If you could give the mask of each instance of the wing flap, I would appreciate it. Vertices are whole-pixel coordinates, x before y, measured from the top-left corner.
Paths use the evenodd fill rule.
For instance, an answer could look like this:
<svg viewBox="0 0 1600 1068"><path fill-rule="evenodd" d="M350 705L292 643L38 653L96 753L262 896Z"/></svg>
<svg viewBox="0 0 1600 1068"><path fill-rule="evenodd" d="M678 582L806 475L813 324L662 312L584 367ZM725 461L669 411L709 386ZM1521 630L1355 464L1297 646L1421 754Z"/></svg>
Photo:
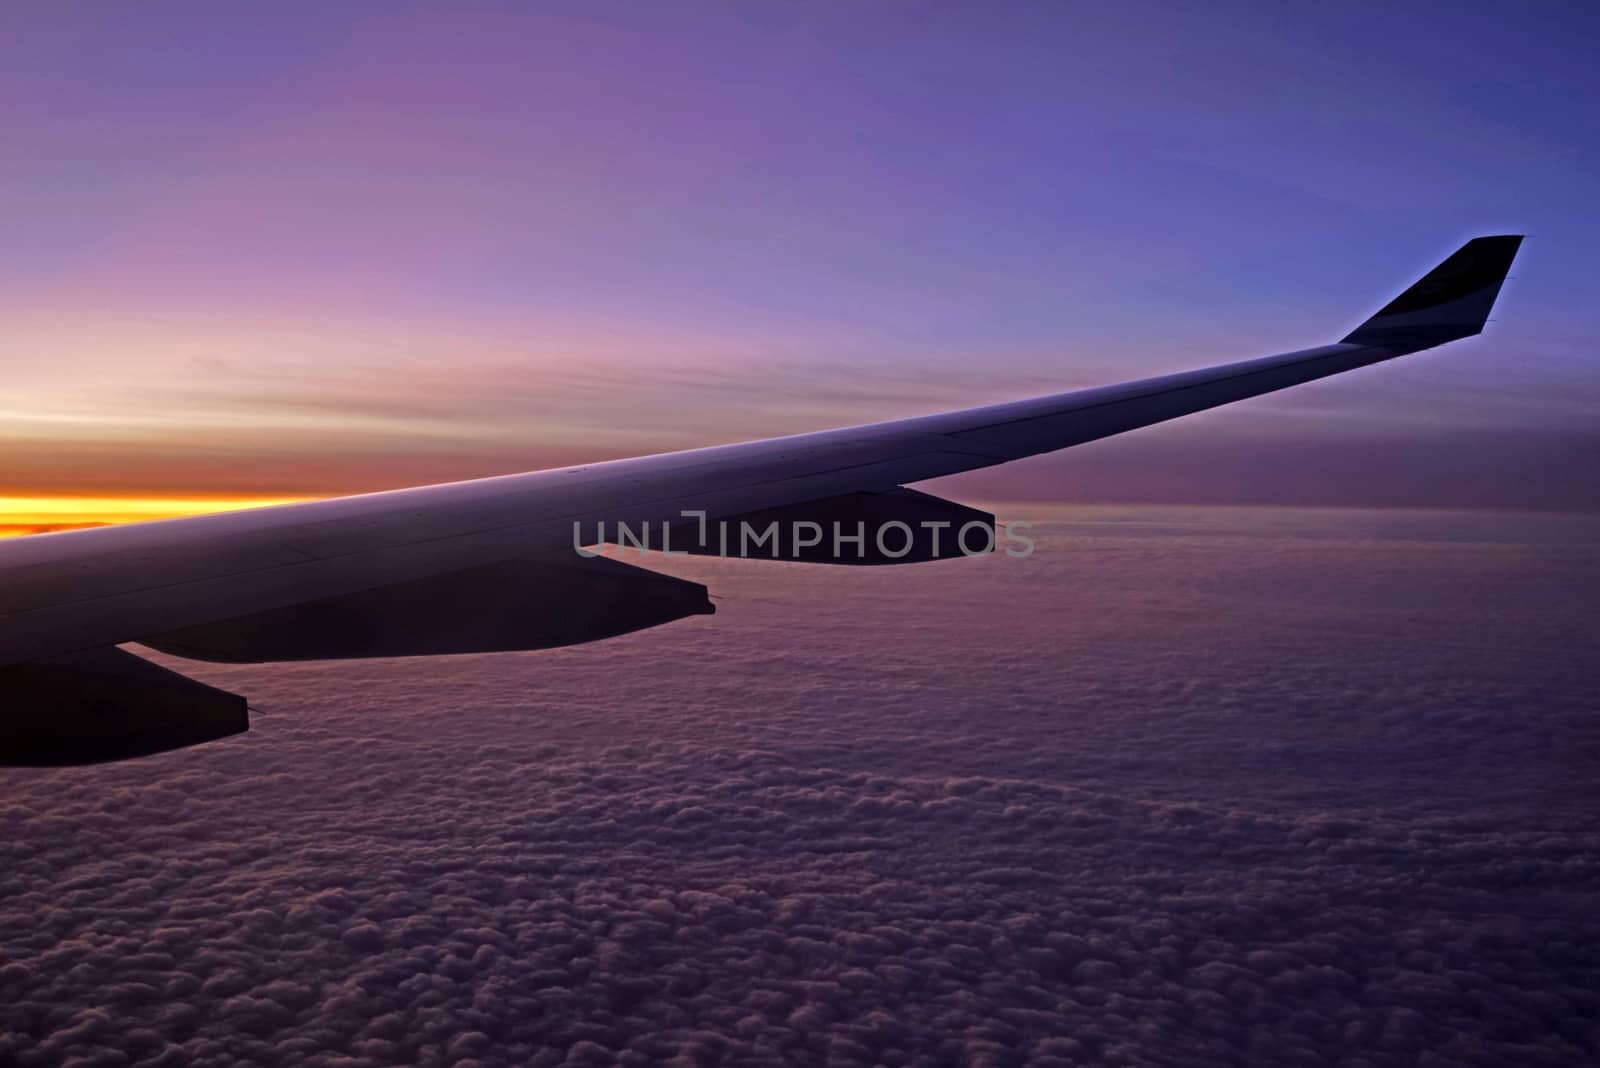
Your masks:
<svg viewBox="0 0 1600 1068"><path fill-rule="evenodd" d="M542 649L601 640L692 616L714 614L705 586L601 557L574 557L557 562L515 560L324 598L147 636L141 642L166 653L202 660L239 663L435 655Z"/></svg>

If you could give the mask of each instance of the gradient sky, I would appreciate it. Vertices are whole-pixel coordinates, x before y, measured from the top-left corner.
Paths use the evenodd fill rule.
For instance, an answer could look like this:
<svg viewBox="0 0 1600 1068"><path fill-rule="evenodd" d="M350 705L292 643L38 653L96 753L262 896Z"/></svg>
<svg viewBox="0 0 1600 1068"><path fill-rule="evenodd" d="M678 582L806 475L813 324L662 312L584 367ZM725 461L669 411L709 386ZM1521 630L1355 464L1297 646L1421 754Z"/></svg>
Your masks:
<svg viewBox="0 0 1600 1068"><path fill-rule="evenodd" d="M1591 74L1600 13L1567 5L1350 5L1007 4L602 4L17 4L0 15L1 352L0 528L183 509L196 497L239 499L347 492L467 477L831 426L1125 379L1336 339L1469 235L1530 233L1489 334L1444 351L956 483L962 493L991 499L1227 501L1600 508L1594 249L1600 244L1600 87Z"/></svg>

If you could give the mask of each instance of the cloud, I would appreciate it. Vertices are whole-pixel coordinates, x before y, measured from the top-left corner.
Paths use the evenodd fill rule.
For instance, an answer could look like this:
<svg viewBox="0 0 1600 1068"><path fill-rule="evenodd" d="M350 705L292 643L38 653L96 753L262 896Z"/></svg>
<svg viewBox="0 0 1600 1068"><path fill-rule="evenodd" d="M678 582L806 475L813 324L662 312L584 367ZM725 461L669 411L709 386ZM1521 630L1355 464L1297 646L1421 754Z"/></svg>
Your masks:
<svg viewBox="0 0 1600 1068"><path fill-rule="evenodd" d="M1088 502L1132 504L1213 504L1256 505L1600 511L1600 435L1592 431L1546 427L1409 427L1399 431L1384 425L1329 426L1318 420L1280 422L1239 411L1175 423L1083 446L1068 452L939 480L944 492L993 500Z"/></svg>
<svg viewBox="0 0 1600 1068"><path fill-rule="evenodd" d="M184 666L253 697L255 728L241 739L99 770L8 772L0 814L0 1059L20 1064L880 1064L1593 1063L1596 752L1588 612L1594 549L1582 519L1127 511L1056 520L1033 561L984 560L857 573L733 562L677 561L724 596L718 617L548 654L265 668Z"/></svg>
<svg viewBox="0 0 1600 1068"><path fill-rule="evenodd" d="M881 421L1126 380L1157 368L1029 362L997 380L990 369L927 367L910 376L845 359L719 364L711 357L634 368L615 356L498 357L466 371L443 352L396 369L380 361L351 364L305 357L288 366L251 360L169 376L122 373L87 397L76 379L54 409L18 414L0 433L8 463L0 491L15 496L322 496L488 476ZM1403 361L1383 369L1391 388L1334 380L1042 457L943 479L952 492L991 500L1600 510L1600 436L1591 429L1599 402L1585 382L1508 385L1491 393L1446 385ZM1191 358L1194 367L1226 358L1214 353Z"/></svg>

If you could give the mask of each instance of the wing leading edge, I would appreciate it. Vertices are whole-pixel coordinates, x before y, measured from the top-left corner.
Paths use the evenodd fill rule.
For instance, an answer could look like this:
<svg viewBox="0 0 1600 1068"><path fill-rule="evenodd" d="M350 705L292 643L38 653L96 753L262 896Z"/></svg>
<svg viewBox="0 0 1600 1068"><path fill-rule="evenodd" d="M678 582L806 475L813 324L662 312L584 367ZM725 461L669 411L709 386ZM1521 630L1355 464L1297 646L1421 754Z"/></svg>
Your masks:
<svg viewBox="0 0 1600 1068"><path fill-rule="evenodd" d="M1143 380L889 422L582 466L238 512L42 535L0 542L0 665L50 658L508 561L571 556L574 525L672 523L691 510L715 519L866 493L887 493L910 483L1061 449L1380 362L1480 333L1521 241L1516 235L1474 238L1337 344Z"/></svg>

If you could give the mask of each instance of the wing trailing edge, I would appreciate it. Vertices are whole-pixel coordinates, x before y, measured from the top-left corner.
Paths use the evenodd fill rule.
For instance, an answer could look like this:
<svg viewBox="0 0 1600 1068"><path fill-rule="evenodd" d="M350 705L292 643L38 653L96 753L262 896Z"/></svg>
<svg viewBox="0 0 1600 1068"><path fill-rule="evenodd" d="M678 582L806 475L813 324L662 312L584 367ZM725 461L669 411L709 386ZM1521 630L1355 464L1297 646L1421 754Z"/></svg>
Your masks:
<svg viewBox="0 0 1600 1068"><path fill-rule="evenodd" d="M140 643L172 655L215 662L242 663L443 655L544 649L602 640L695 615L710 615L715 611L703 585L598 556L586 558L571 554L554 560L513 560L344 594L141 637Z"/></svg>

